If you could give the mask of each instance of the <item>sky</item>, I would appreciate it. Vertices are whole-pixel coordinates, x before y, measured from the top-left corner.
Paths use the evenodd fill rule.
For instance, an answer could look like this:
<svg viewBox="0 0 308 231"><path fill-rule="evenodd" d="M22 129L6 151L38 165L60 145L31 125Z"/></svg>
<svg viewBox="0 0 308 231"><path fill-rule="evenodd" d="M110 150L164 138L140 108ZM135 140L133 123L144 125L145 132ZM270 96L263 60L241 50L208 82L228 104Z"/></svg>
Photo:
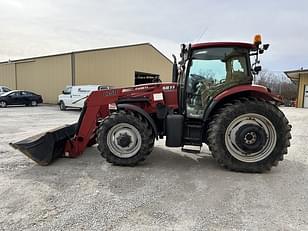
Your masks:
<svg viewBox="0 0 308 231"><path fill-rule="evenodd" d="M82 50L140 43L149 42L170 58L172 54L179 55L179 47L181 43L193 43L213 41L233 41L252 42L254 35L258 33L262 35L264 43L271 43L270 49L261 58L262 67L272 71L282 71L302 68L308 68L308 22L307 18L308 6L308 1L304 0L257 1L237 0L219 0L215 1L201 0L164 0L56 0L0 0L0 61L4 61L30 57Z"/></svg>

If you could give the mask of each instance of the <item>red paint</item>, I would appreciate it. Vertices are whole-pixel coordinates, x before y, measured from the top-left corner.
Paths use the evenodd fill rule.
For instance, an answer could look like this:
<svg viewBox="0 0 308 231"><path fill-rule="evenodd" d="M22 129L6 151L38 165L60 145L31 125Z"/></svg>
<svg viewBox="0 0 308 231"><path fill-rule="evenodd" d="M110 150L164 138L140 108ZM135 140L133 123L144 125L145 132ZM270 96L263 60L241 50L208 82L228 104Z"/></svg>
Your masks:
<svg viewBox="0 0 308 231"><path fill-rule="evenodd" d="M244 92L249 92L251 96L258 96L267 100L279 102L283 102L282 101L279 96L272 93L265 87L260 85L239 85L226 90L220 94L215 97L214 100L219 101L225 98L226 97L239 93Z"/></svg>
<svg viewBox="0 0 308 231"><path fill-rule="evenodd" d="M234 42L210 42L206 43L202 43L192 44L192 49L200 49L216 47L240 47L248 49L252 49L256 47L254 46L256 45L248 43Z"/></svg>

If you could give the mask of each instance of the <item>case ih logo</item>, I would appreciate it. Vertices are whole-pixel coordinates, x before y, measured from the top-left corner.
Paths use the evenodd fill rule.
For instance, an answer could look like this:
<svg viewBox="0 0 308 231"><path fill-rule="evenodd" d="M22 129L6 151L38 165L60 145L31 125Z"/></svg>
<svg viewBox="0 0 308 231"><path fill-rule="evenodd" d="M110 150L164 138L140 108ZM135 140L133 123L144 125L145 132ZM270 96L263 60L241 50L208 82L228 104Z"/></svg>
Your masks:
<svg viewBox="0 0 308 231"><path fill-rule="evenodd" d="M166 85L168 86L164 86L163 89L164 91L175 90L176 88L176 86L174 85Z"/></svg>
<svg viewBox="0 0 308 231"><path fill-rule="evenodd" d="M103 96L113 96L118 94L118 90L114 89L105 91L102 92Z"/></svg>

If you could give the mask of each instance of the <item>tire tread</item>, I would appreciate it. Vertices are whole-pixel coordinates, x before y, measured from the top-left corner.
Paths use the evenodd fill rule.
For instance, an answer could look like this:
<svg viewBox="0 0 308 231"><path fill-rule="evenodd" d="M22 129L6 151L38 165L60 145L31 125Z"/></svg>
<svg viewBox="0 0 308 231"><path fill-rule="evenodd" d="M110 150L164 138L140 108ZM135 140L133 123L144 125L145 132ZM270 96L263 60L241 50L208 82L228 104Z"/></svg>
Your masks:
<svg viewBox="0 0 308 231"><path fill-rule="evenodd" d="M283 160L283 156L287 154L287 149L290 145L290 140L292 137L290 132L292 127L289 123L285 116L279 109L276 105L259 98L251 98L244 97L225 104L216 112L209 123L207 133L209 149L211 151L214 158L218 163L218 164L227 169L234 171L260 173L271 170L272 166L277 166L279 162ZM274 158L265 158L269 160L265 162L262 160L250 165L244 163L240 164L239 161L234 161L233 157L229 153L229 156L223 155L224 151L223 147L218 144L218 133L221 128L221 124L224 124L224 119L233 114L238 110L242 110L245 114L247 104L251 104L253 106L257 108L264 108L264 110L269 110L277 115L278 120L282 121L282 127L279 129L282 134L282 138L283 146L279 152L280 153L275 153Z"/></svg>
<svg viewBox="0 0 308 231"><path fill-rule="evenodd" d="M153 130L149 124L146 119L143 118L140 114L129 111L119 110L121 111L114 112L109 116L104 119L101 123L97 131L97 137L98 149L101 153L102 157L106 159L106 161L115 165L122 166L135 166L140 162L145 160L148 155L152 152L154 145L154 140L155 142ZM142 144L140 149L137 154L132 157L128 158L121 158L113 154L109 149L105 141L109 130L111 127L119 123L124 122L134 125L139 131L142 138Z"/></svg>

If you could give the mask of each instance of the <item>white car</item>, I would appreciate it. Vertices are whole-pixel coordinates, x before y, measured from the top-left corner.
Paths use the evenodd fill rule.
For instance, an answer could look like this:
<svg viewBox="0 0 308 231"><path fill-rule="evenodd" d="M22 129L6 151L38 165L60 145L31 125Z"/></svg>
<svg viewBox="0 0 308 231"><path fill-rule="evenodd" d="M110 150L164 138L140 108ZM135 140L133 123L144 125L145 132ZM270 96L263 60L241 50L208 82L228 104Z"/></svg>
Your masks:
<svg viewBox="0 0 308 231"><path fill-rule="evenodd" d="M93 91L108 89L109 89L109 86L95 85L80 85L78 86L67 86L61 95L58 96L58 104L60 108L62 111L67 109L68 108L83 108L85 100L90 94Z"/></svg>
<svg viewBox="0 0 308 231"><path fill-rule="evenodd" d="M0 95L1 95L7 92L8 92L12 90L5 86L0 86Z"/></svg>

